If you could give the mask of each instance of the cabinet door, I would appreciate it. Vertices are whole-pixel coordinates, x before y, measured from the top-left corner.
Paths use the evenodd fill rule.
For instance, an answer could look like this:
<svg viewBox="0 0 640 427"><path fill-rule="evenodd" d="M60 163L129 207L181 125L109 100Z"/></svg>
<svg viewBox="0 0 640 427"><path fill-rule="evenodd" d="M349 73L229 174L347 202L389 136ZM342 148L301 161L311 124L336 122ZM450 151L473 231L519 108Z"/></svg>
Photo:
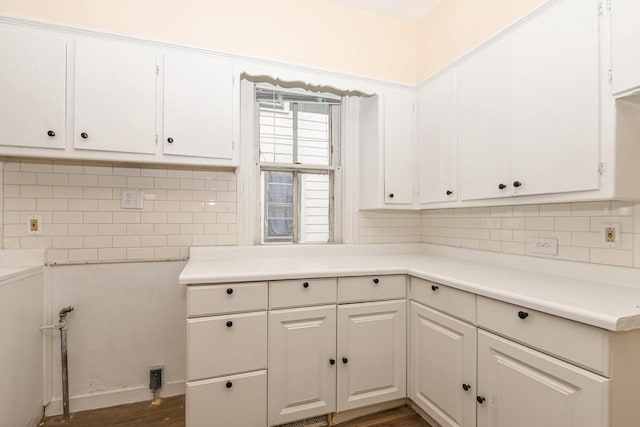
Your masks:
<svg viewBox="0 0 640 427"><path fill-rule="evenodd" d="M635 89L640 88L640 55L638 55L638 40L640 40L640 27L638 24L638 16L640 16L640 3L636 0L611 0L612 53L612 92L616 94Z"/></svg>
<svg viewBox="0 0 640 427"><path fill-rule="evenodd" d="M164 118L163 151L166 154L226 159L233 158L234 98L233 93L234 87L233 68L231 63L207 56L194 54L169 54L164 56Z"/></svg>
<svg viewBox="0 0 640 427"><path fill-rule="evenodd" d="M75 102L74 147L78 149L136 153L155 153L156 135L156 100L157 60L155 50L134 45L130 43L82 40L75 43Z"/></svg>
<svg viewBox="0 0 640 427"><path fill-rule="evenodd" d="M600 427L609 425L609 380L554 358L483 331L478 332L478 389L479 402L477 410L477 427Z"/></svg>
<svg viewBox="0 0 640 427"><path fill-rule="evenodd" d="M385 93L384 150L385 204L412 204L414 195L415 147L415 94L413 90L391 90Z"/></svg>
<svg viewBox="0 0 640 427"><path fill-rule="evenodd" d="M419 203L425 203L452 201L457 200L457 177L458 173L457 152L457 103L456 96L457 76L456 72L448 72L430 81L418 91L418 121L419 125L418 140L418 161Z"/></svg>
<svg viewBox="0 0 640 427"><path fill-rule="evenodd" d="M66 77L66 41L50 37L2 30L0 34L0 105L0 145L64 149L65 144L65 99Z"/></svg>
<svg viewBox="0 0 640 427"><path fill-rule="evenodd" d="M483 49L461 66L459 73L459 90L458 94L459 110L459 135L460 199L467 200L506 197L511 195L511 98L511 43L509 37L505 37Z"/></svg>
<svg viewBox="0 0 640 427"><path fill-rule="evenodd" d="M338 365L337 392L337 410L341 411L406 397L406 300L398 300L371 303L338 305L338 336L337 347Z"/></svg>
<svg viewBox="0 0 640 427"><path fill-rule="evenodd" d="M476 385L476 327L452 318L411 301L409 359L409 397L428 414L443 427L475 427L476 407L475 393Z"/></svg>
<svg viewBox="0 0 640 427"><path fill-rule="evenodd" d="M269 379L268 383L269 407L269 425L277 425L334 412L336 393L336 305L311 308L269 311Z"/></svg>
<svg viewBox="0 0 640 427"><path fill-rule="evenodd" d="M512 181L519 181L522 185L514 189L514 195L523 195L591 190L599 188L599 139L600 120L599 25L598 0L565 0L557 3L516 30L512 35L513 69L512 85L513 89L512 156Z"/></svg>

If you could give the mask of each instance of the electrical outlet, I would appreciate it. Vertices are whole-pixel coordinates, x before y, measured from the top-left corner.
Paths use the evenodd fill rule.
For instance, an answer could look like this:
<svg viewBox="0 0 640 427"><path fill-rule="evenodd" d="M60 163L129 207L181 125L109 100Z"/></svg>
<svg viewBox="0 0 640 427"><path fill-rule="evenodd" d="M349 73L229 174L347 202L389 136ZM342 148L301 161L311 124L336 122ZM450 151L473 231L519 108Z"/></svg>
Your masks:
<svg viewBox="0 0 640 427"><path fill-rule="evenodd" d="M27 233L30 235L41 235L42 233L41 226L42 228L42 217L40 216L30 216L27 221Z"/></svg>
<svg viewBox="0 0 640 427"><path fill-rule="evenodd" d="M121 207L124 209L143 209L144 199L144 192L142 191L123 190L121 196Z"/></svg>
<svg viewBox="0 0 640 427"><path fill-rule="evenodd" d="M601 245L605 247L611 247L615 248L620 247L620 237L621 239L620 230L620 223L601 223Z"/></svg>
<svg viewBox="0 0 640 427"><path fill-rule="evenodd" d="M531 244L531 252L534 253L552 255L557 255L558 251L558 243L557 239L534 239Z"/></svg>
<svg viewBox="0 0 640 427"><path fill-rule="evenodd" d="M162 388L163 378L163 366L159 365L160 366L151 366L149 373L150 383L149 388L152 390L156 390Z"/></svg>

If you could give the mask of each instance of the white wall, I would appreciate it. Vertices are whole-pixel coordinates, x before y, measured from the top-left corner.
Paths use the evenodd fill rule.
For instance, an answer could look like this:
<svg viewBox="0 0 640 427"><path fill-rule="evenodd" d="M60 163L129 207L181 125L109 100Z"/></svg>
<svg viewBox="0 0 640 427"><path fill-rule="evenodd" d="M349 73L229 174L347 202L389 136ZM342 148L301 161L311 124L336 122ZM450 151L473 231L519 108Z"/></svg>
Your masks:
<svg viewBox="0 0 640 427"><path fill-rule="evenodd" d="M152 395L148 387L148 369L154 365L164 365L163 396L184 393L186 343L185 339L186 289L178 284L178 276L185 263L177 262L156 262L51 266L49 278L51 322L55 322L60 308L71 305L76 309L68 318L68 350L71 408L72 412L86 409L151 399ZM47 347L45 359L47 397L53 401L47 409L47 414L58 414L62 412L59 334L56 330L49 335L52 342Z"/></svg>

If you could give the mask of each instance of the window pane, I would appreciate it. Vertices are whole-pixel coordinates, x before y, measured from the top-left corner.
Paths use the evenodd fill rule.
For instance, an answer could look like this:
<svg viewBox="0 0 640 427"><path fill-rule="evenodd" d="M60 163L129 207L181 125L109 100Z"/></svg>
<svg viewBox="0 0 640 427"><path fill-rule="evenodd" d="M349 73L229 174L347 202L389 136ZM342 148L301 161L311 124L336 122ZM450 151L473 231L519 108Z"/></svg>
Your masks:
<svg viewBox="0 0 640 427"><path fill-rule="evenodd" d="M325 104L313 104L303 103L298 105L298 162L302 164L323 165L330 165L330 158L330 106Z"/></svg>
<svg viewBox="0 0 640 427"><path fill-rule="evenodd" d="M330 174L319 174L301 173L298 175L300 196L300 226L299 241L302 243L326 243L330 241L330 233L329 229L330 221Z"/></svg>
<svg viewBox="0 0 640 427"><path fill-rule="evenodd" d="M263 172L264 192L263 203L264 229L264 242L293 242L293 174L293 172L266 171Z"/></svg>
<svg viewBox="0 0 640 427"><path fill-rule="evenodd" d="M293 145L294 123L292 104L288 102L281 102L275 101L268 103L260 102L260 116L259 120L260 162L279 163L293 163Z"/></svg>

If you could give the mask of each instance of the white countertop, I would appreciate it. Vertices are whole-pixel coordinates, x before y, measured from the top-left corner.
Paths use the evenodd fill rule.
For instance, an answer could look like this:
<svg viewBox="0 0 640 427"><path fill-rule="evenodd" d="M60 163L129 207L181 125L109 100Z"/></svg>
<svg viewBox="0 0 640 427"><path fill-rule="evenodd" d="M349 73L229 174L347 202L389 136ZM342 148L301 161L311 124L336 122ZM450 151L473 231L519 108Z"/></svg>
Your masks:
<svg viewBox="0 0 640 427"><path fill-rule="evenodd" d="M640 270L514 256L448 248L442 249L428 245L338 245L330 246L290 249L268 247L234 248L192 248L192 257L180 276L180 284L199 284L323 277L394 274L407 274L510 303L527 307L612 331L620 331L640 328Z"/></svg>
<svg viewBox="0 0 640 427"><path fill-rule="evenodd" d="M0 250L0 285L7 283L26 277L41 273L44 266L44 251L40 250Z"/></svg>

